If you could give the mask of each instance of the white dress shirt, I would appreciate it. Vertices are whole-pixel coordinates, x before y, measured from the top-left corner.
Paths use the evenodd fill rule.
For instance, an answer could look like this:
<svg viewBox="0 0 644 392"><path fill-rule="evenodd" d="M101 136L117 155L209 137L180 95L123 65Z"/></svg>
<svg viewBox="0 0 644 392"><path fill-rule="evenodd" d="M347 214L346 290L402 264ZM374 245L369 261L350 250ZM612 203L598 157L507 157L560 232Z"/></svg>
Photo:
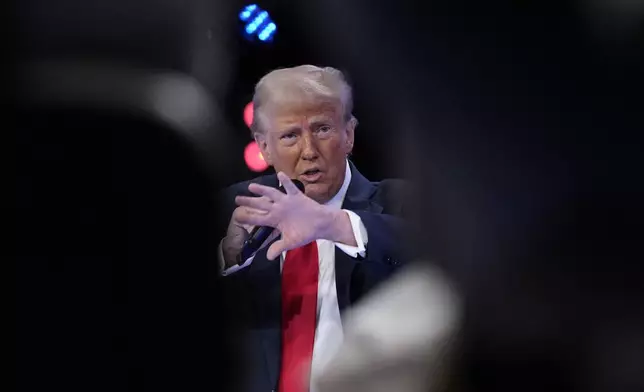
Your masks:
<svg viewBox="0 0 644 392"><path fill-rule="evenodd" d="M367 231L359 216L352 211L344 210L349 215L357 246L351 246L326 240L316 240L318 248L319 266L316 330L315 334L311 368L311 379L315 379L316 375L322 372L343 342L343 330L339 310L335 274L335 250L336 246L351 257L355 258L359 256L364 257L368 240ZM345 172L344 182L337 194L324 205L334 208L341 209L345 196L351 180L351 171L347 161ZM249 266L253 260L253 256L240 265L236 265L223 271L224 261L220 243L219 257L223 276L229 275ZM287 252L283 252L280 259L280 269L282 268ZM310 392L315 392L314 385L311 385Z"/></svg>

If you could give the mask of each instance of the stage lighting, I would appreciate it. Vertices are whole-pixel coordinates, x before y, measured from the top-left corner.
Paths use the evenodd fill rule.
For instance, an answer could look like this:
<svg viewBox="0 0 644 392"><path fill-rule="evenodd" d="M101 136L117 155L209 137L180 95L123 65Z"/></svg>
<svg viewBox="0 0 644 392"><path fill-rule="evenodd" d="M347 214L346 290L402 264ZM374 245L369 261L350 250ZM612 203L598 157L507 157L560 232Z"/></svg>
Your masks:
<svg viewBox="0 0 644 392"><path fill-rule="evenodd" d="M244 7L239 14L239 19L245 24L244 29L244 35L250 39L257 37L260 41L267 42L271 41L275 34L276 30L276 25L272 20L268 12L262 9L255 4L251 4Z"/></svg>
<svg viewBox="0 0 644 392"><path fill-rule="evenodd" d="M248 127L251 127L251 123L252 125L254 111L252 102L249 102L245 107L243 111L243 119L245 123Z"/></svg>
<svg viewBox="0 0 644 392"><path fill-rule="evenodd" d="M264 171L268 168L268 164L264 159L258 145L255 141L251 141L246 147L244 151L244 157L247 167L252 171L256 172L260 172Z"/></svg>

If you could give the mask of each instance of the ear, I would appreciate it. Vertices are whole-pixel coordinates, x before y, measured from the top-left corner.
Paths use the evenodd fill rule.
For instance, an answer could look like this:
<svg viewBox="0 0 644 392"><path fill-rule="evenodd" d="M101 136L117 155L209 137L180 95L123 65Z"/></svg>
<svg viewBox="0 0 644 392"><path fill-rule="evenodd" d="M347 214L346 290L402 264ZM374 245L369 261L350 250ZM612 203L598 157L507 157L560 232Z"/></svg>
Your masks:
<svg viewBox="0 0 644 392"><path fill-rule="evenodd" d="M267 142L266 137L264 134L259 133L255 133L254 138L260 149L262 155L264 159L268 165L272 166L272 159L269 151Z"/></svg>
<svg viewBox="0 0 644 392"><path fill-rule="evenodd" d="M354 141L355 129L357 126L358 122L356 118L352 116L348 122L346 127L345 142L345 152L347 155L351 153L353 149Z"/></svg>

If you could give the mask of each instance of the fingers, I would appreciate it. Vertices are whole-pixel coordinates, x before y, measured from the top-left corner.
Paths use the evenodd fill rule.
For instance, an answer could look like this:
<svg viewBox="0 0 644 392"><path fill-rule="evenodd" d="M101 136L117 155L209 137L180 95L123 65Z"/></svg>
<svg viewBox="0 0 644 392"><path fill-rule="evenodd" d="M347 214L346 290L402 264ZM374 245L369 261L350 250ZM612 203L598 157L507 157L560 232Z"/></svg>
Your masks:
<svg viewBox="0 0 644 392"><path fill-rule="evenodd" d="M251 183L248 188L251 192L261 196L264 196L273 201L276 202L285 196L285 194L275 188L262 185L253 183Z"/></svg>
<svg viewBox="0 0 644 392"><path fill-rule="evenodd" d="M264 196L260 197L255 197L237 196L235 199L236 204L240 206L244 206L249 207L260 210L266 211L270 211L273 205L273 201Z"/></svg>
<svg viewBox="0 0 644 392"><path fill-rule="evenodd" d="M267 212L263 210L256 209L251 207L243 206L239 206L233 213L233 218L237 223L241 225L262 226L272 226L271 221Z"/></svg>
<svg viewBox="0 0 644 392"><path fill-rule="evenodd" d="M304 245L305 243L295 242L291 239L286 238L282 237L282 238L276 241L268 248L267 253L267 260L273 260L278 257L284 252L286 252Z"/></svg>
<svg viewBox="0 0 644 392"><path fill-rule="evenodd" d="M272 233L270 235L264 242L260 247L259 249L262 249L271 244L280 236L281 236L281 231L280 233L279 229L274 229Z"/></svg>
<svg viewBox="0 0 644 392"><path fill-rule="evenodd" d="M300 191L288 176L282 172L277 173L278 179L279 179L287 194L290 195L300 193Z"/></svg>
<svg viewBox="0 0 644 392"><path fill-rule="evenodd" d="M248 187L249 191L258 195L263 196L269 199L274 202L281 200L285 195L284 193L277 189L263 185L254 183L250 183ZM287 194L290 195L301 193L301 192L293 182L287 175L280 171L277 175L279 180Z"/></svg>
<svg viewBox="0 0 644 392"><path fill-rule="evenodd" d="M286 245L287 245L284 239L281 239L276 241L268 248L267 253L267 258L270 262L271 261L275 259L281 255L283 251L289 250Z"/></svg>

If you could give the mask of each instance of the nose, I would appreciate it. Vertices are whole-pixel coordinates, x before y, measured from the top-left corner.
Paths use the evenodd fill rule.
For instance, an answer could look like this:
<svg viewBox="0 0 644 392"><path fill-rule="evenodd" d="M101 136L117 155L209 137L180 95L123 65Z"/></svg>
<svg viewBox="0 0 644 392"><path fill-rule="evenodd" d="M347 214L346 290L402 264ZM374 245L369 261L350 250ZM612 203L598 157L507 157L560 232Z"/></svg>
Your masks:
<svg viewBox="0 0 644 392"><path fill-rule="evenodd" d="M319 155L317 143L311 132L304 132L301 139L302 146L301 149L301 158L305 160L313 160L317 159Z"/></svg>

